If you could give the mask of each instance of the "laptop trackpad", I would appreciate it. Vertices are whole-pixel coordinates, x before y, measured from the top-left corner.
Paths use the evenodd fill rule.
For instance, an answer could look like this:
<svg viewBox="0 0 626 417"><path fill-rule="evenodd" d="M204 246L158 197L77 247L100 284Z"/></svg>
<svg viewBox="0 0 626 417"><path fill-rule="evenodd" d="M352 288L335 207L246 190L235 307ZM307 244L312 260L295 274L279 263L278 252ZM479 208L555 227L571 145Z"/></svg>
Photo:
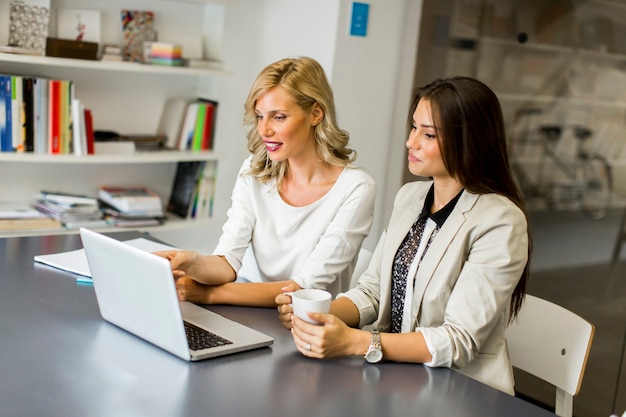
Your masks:
<svg viewBox="0 0 626 417"><path fill-rule="evenodd" d="M235 326L239 326L240 324L209 310L192 303L181 300L180 304L182 316L184 320L201 324L210 328L213 327L215 323L219 323L220 328L230 325Z"/></svg>

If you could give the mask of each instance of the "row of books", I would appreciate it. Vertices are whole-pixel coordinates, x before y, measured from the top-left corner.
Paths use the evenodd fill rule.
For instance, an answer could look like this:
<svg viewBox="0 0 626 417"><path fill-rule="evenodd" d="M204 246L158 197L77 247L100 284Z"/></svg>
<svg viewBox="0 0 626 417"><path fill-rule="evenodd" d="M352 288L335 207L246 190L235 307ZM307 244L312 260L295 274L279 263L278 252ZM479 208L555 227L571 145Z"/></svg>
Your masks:
<svg viewBox="0 0 626 417"><path fill-rule="evenodd" d="M157 133L167 136L167 147L172 149L201 151L214 149L214 142L218 102L206 99L192 99L177 97L173 97L166 101L163 109L160 122Z"/></svg>
<svg viewBox="0 0 626 417"><path fill-rule="evenodd" d="M65 154L84 155L105 152L104 144L95 142L94 125L92 111L74 96L74 83L68 80L5 74L0 74L0 152L30 152L38 154ZM210 150L214 148L215 125L218 102L206 99L171 98L165 104L157 134L166 138L166 148L184 150ZM97 149L101 144L104 149Z"/></svg>
<svg viewBox="0 0 626 417"><path fill-rule="evenodd" d="M5 74L0 74L0 152L32 152L38 154L72 154L81 155L94 153L94 141L93 118L90 110L79 100L75 98L73 81L67 80Z"/></svg>

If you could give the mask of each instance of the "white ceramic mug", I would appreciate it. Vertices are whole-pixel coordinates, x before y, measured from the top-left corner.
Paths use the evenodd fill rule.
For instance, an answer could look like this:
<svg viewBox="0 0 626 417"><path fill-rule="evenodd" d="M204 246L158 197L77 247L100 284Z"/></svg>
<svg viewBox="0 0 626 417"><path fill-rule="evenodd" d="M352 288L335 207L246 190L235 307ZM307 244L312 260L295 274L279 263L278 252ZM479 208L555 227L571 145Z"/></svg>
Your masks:
<svg viewBox="0 0 626 417"><path fill-rule="evenodd" d="M330 311L331 295L329 292L319 289L302 289L297 291L286 293L286 294L291 296L292 300L293 313L298 317L312 324L323 324L311 319L307 314L308 312L321 313L327 313Z"/></svg>

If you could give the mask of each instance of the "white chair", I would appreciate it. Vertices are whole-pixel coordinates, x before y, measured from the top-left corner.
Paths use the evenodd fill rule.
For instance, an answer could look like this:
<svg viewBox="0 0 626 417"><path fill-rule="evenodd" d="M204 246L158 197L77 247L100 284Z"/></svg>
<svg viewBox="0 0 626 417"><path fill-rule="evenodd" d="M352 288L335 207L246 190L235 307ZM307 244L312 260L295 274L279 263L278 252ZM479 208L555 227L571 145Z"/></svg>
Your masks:
<svg viewBox="0 0 626 417"><path fill-rule="evenodd" d="M507 343L512 365L551 384L556 387L555 414L561 417L571 417L573 413L573 397L579 393L595 329L593 325L567 309L548 301L531 295L526 295L523 306L517 318L508 327L506 333Z"/></svg>
<svg viewBox="0 0 626 417"><path fill-rule="evenodd" d="M353 288L356 284L359 278L366 269L369 264L371 259L374 253L364 248L361 248L355 266L355 268L352 275L350 284L350 288Z"/></svg>

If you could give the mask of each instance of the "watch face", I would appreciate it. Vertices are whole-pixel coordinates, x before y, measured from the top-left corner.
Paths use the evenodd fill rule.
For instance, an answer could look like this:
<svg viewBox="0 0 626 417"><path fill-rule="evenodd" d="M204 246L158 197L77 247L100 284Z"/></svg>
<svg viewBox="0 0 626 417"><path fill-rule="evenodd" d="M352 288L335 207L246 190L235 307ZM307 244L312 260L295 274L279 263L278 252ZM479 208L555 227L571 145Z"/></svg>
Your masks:
<svg viewBox="0 0 626 417"><path fill-rule="evenodd" d="M381 361L383 355L382 350L378 349L372 349L366 353L366 360L370 363L376 363Z"/></svg>

